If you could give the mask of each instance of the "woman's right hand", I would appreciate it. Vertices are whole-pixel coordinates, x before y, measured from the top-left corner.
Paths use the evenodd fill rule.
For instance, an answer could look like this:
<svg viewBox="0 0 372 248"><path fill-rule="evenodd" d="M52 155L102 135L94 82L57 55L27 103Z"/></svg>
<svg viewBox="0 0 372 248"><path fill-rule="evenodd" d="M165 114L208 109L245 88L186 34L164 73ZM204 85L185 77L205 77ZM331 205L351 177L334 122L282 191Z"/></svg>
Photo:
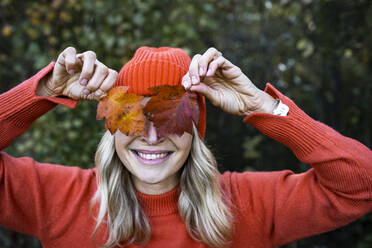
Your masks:
<svg viewBox="0 0 372 248"><path fill-rule="evenodd" d="M72 47L68 47L59 55L52 74L50 74L42 79L39 83L36 94L40 96L65 96L77 100L99 100L107 95L107 91L111 89L118 77L118 73L114 70L109 68L96 59L96 54L90 50L80 54L76 54L76 49Z"/></svg>

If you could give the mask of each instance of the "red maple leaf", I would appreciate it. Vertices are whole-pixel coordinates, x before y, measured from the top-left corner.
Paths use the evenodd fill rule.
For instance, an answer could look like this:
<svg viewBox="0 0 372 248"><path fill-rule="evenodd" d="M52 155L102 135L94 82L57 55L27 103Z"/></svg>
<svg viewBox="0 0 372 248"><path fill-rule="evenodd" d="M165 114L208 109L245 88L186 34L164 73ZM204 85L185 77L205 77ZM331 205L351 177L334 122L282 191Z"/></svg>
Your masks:
<svg viewBox="0 0 372 248"><path fill-rule="evenodd" d="M193 121L196 122L198 113L197 96L195 93L190 92L186 92L182 86L171 86L166 85L149 88L154 94L147 103L143 110L144 113L147 118L154 123L157 131L158 138L164 137L171 134L176 134L181 135L185 132L192 134L193 125Z"/></svg>

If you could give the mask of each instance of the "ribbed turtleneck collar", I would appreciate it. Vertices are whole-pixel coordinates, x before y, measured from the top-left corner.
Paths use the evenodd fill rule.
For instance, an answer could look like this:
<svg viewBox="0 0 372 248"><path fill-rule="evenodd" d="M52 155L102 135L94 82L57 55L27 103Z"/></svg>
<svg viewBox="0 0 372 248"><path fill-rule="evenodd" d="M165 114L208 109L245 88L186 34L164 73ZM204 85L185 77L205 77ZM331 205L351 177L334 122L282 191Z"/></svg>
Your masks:
<svg viewBox="0 0 372 248"><path fill-rule="evenodd" d="M173 214L178 212L178 204L179 192L180 188L176 186L176 188L166 193L165 193L158 195L151 195L142 193L138 191L136 192L142 206L145 212L148 216L157 216Z"/></svg>

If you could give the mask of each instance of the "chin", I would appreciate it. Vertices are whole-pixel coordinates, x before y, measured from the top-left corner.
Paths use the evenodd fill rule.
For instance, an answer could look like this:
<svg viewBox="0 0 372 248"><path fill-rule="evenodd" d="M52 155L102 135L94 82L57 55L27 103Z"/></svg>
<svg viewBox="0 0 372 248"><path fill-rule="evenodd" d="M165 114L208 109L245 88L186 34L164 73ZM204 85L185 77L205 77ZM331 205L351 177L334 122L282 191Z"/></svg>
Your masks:
<svg viewBox="0 0 372 248"><path fill-rule="evenodd" d="M153 176L149 175L147 176L137 177L137 181L138 180L143 183L150 184L156 184L162 182L164 179L156 175Z"/></svg>

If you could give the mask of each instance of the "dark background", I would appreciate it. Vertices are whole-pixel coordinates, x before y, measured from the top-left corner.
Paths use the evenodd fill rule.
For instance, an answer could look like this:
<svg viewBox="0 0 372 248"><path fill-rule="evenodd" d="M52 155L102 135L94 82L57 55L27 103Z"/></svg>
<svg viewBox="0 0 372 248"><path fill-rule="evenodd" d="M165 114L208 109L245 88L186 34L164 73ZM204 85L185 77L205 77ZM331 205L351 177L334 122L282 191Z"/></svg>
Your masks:
<svg viewBox="0 0 372 248"><path fill-rule="evenodd" d="M336 1L289 0L273 1L243 0L211 0L197 1L169 0L125 1L101 0L79 1L75 0L33 1L0 0L0 91L4 92L31 76L50 62L67 46L75 46L79 53L90 49L97 53L98 59L118 71L140 45L182 47L192 55L203 52L211 45L223 52L224 56L240 67L257 86L263 89L266 82L270 82L282 92L291 98L306 112L314 118L329 125L345 135L354 138L371 147L372 46L372 0ZM95 149L104 129L104 122L95 120L97 102L80 102L77 108L73 110L59 106L36 121L28 131L11 145L6 151L14 156L31 156L39 161L79 166L85 168L92 167ZM289 149L257 132L254 128L243 124L241 118L227 115L208 104L206 140L218 159L221 170L260 170L267 171L289 169L299 173L310 167L300 163ZM334 248L349 247L365 248L372 247L372 215L370 214L353 223L332 232L292 243L284 247ZM19 234L0 227L0 248L11 247L41 247L36 239Z"/></svg>

